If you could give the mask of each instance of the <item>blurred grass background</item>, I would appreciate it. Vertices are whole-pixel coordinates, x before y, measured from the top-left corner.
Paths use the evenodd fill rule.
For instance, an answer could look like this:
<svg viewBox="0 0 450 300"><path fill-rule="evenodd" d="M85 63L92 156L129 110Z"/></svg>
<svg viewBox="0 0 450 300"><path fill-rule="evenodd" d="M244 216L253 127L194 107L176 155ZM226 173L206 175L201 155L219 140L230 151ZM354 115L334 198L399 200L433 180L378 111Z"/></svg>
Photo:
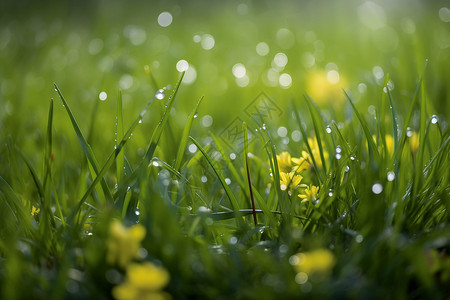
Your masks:
<svg viewBox="0 0 450 300"><path fill-rule="evenodd" d="M170 122L175 129L183 127L188 114L200 96L206 96L199 110L200 116L211 115L213 122L205 122L209 127L194 126L193 133L210 130L218 135L234 117L245 118L244 109L260 92L264 92L279 105L283 113L276 126L288 126L295 120L289 114L287 104L291 99L302 99L306 91L339 122L344 121L347 104L340 92L342 88L350 92L363 112L378 101L385 75L389 74L394 87L392 92L399 112L405 112L419 74L426 59L430 61L425 77L431 113L450 111L446 99L449 93L450 37L449 11L445 1L350 1L231 1L225 3L221 1L66 1L1 1L0 6L0 121L2 142L11 133L27 154L42 147L48 101L55 96L53 81L60 86L85 132L93 126L92 142L101 160L106 148L110 149L114 134L114 120L108 117L115 112L118 90L123 92L125 124L131 123L130 115L135 115L155 93L157 89L174 83L178 77L177 62L184 59L190 66L175 107L177 117ZM64 147L74 147L70 126L64 119L63 108L58 104L55 111L56 137ZM337 70L340 81L327 97L327 87L314 80L331 70ZM169 12L173 21L166 28L157 23L161 12ZM232 70L237 63L245 66L245 78L236 78ZM278 65L273 61L277 53L284 53L288 61ZM133 141L139 149L146 143L139 131ZM154 86L144 70L147 65L159 86ZM90 117L97 104L98 113L94 127ZM280 74L289 74L288 81L280 85ZM101 91L107 92L107 101L98 101ZM149 119L155 119L153 111Z"/></svg>

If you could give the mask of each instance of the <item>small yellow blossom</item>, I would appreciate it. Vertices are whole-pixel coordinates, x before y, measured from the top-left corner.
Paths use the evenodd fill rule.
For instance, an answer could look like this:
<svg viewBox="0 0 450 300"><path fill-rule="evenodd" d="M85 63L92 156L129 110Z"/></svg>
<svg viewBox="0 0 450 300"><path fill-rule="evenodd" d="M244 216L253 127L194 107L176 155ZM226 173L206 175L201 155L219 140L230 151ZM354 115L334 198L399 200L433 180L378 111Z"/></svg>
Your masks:
<svg viewBox="0 0 450 300"><path fill-rule="evenodd" d="M305 189L304 194L299 194L298 197L304 200L300 201L303 202L313 202L317 200L317 198L319 187L317 186L310 186Z"/></svg>
<svg viewBox="0 0 450 300"><path fill-rule="evenodd" d="M308 162L304 157L296 158L293 157L291 160L294 165L293 171L294 169L294 171L299 173L305 170L309 169L310 166ZM306 155L308 154L305 151Z"/></svg>
<svg viewBox="0 0 450 300"><path fill-rule="evenodd" d="M110 235L107 244L108 247L107 258L108 263L113 264L117 263L119 266L124 267L134 258L138 258L138 254L140 246L141 241L144 239L146 232L145 228L141 224L137 224L129 228L124 227L120 221L114 220L110 225Z"/></svg>
<svg viewBox="0 0 450 300"><path fill-rule="evenodd" d="M308 143L311 149L311 154L313 155L315 162L318 167L322 167L322 159L320 153L320 149L316 138L308 138ZM309 154L305 151L302 151L302 155L303 159L307 161L310 165L312 167L313 167L313 163L311 158ZM328 152L324 150L323 151L323 155L325 160L327 160L329 156Z"/></svg>
<svg viewBox="0 0 450 300"><path fill-rule="evenodd" d="M40 212L40 208L35 208L37 207L33 206L32 207L31 215L34 216Z"/></svg>
<svg viewBox="0 0 450 300"><path fill-rule="evenodd" d="M419 147L419 134L416 132L412 132L411 136L408 137L408 139L410 147L411 152L414 156L417 152Z"/></svg>
<svg viewBox="0 0 450 300"><path fill-rule="evenodd" d="M292 171L292 166L291 157L290 153L285 151L278 155L277 156L278 167L280 172L288 173Z"/></svg>
<svg viewBox="0 0 450 300"><path fill-rule="evenodd" d="M297 273L303 272L309 275L314 273L319 274L328 275L332 270L335 264L335 258L333 254L330 250L326 249L319 249L308 252L304 252L298 253L290 258L290 262L294 267Z"/></svg>
<svg viewBox="0 0 450 300"><path fill-rule="evenodd" d="M171 299L170 295L165 292L161 291L168 283L170 279L170 275L164 268L158 267L149 262L138 264L133 263L128 266L126 272L126 280L121 284L113 288L112 293L115 299L120 300L158 300Z"/></svg>
<svg viewBox="0 0 450 300"><path fill-rule="evenodd" d="M282 172L280 172L280 186L281 190L285 190L289 188L289 190L292 190L296 188L300 183L303 178L301 175L295 175L295 172L286 173Z"/></svg>

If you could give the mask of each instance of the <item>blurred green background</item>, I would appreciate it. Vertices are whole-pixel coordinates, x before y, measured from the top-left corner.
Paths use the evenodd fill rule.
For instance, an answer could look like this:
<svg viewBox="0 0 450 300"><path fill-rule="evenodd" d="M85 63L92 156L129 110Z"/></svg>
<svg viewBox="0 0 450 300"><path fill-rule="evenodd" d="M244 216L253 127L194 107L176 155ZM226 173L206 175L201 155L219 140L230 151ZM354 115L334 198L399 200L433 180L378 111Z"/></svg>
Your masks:
<svg viewBox="0 0 450 300"><path fill-rule="evenodd" d="M347 106L341 91L346 89L361 110L366 111L378 102L385 79L388 73L397 112L405 113L426 59L430 61L425 77L429 103L429 114L448 115L450 48L450 14L449 1L269 1L0 1L0 140L2 144L10 134L27 154L43 147L49 100L56 98L55 137L63 157L65 148L79 147L53 86L56 81L66 98L86 135L92 128L91 144L100 159L113 148L116 105L119 90L123 92L125 127L129 124L159 89L175 83L181 70L189 66L177 100L171 124L177 137L199 97L205 97L199 111L199 122L193 126L193 135L207 136L209 130L219 135L236 116L251 123L244 110L262 91L280 107L283 114L274 122L275 126L293 127L290 100L301 101L307 92L324 110L325 117L334 118L339 122L345 122ZM160 108L156 105L133 140L138 149L147 145L150 130L161 116ZM98 112L94 125L90 117L95 108ZM156 80L157 86L150 81L146 68ZM100 92L106 92L106 101L99 101ZM286 136L297 141L290 130Z"/></svg>

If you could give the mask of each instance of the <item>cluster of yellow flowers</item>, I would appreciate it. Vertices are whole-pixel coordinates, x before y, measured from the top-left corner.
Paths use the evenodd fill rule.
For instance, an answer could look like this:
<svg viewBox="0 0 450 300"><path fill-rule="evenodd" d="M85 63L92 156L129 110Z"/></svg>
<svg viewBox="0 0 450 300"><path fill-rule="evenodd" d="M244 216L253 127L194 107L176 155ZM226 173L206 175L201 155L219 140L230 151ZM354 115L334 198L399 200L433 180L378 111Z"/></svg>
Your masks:
<svg viewBox="0 0 450 300"><path fill-rule="evenodd" d="M146 234L145 228L140 223L126 229L121 222L114 220L110 225L109 238L107 242L107 246L108 250L106 259L109 264L116 265L126 269L126 280L121 284L113 288L112 293L115 299L122 300L155 299L171 299L170 295L161 290L168 284L170 277L169 273L164 269L149 262L141 263L133 263L132 261L139 258L140 245Z"/></svg>
<svg viewBox="0 0 450 300"><path fill-rule="evenodd" d="M277 156L278 168L280 176L280 188L284 191L286 190L290 192L299 191L298 197L302 199L303 203L309 201L314 202L317 198L319 187L312 185L308 186L305 184L301 184L303 177L302 173L307 170L313 167L313 162L311 156L306 151L302 151L300 158L293 157L287 152L283 152ZM322 167L322 161L321 159L317 140L312 138L308 138L308 143L310 146L312 155L317 166ZM324 151L324 158L328 159L328 153Z"/></svg>

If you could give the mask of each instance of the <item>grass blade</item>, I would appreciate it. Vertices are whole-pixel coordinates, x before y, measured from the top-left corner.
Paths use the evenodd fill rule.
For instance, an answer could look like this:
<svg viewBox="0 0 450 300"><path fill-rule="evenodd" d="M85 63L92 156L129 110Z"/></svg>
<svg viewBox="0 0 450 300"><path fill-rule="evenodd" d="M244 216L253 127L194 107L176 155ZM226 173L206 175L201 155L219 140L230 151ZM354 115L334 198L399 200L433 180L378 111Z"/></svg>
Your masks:
<svg viewBox="0 0 450 300"><path fill-rule="evenodd" d="M92 177L98 176L100 167L90 146L83 135L81 130L69 106L56 83L54 83L55 88L68 114L81 146L90 164L95 172ZM112 202L112 197L109 189L105 179L103 177L101 180L101 184L104 196L106 200Z"/></svg>
<svg viewBox="0 0 450 300"><path fill-rule="evenodd" d="M194 109L189 117L184 129L183 132L179 146L174 167L175 169L179 171L180 169L182 160L186 146L189 137L190 129L191 129L194 118L200 104L203 99L203 95L198 101Z"/></svg>
<svg viewBox="0 0 450 300"><path fill-rule="evenodd" d="M249 168L248 159L248 133L247 126L245 122L243 122L243 132L244 152L244 158L247 176L247 180L249 195L250 193L251 204L253 211L253 215L254 225L257 226L257 220L255 208L255 203L253 195L253 191L251 181Z"/></svg>

